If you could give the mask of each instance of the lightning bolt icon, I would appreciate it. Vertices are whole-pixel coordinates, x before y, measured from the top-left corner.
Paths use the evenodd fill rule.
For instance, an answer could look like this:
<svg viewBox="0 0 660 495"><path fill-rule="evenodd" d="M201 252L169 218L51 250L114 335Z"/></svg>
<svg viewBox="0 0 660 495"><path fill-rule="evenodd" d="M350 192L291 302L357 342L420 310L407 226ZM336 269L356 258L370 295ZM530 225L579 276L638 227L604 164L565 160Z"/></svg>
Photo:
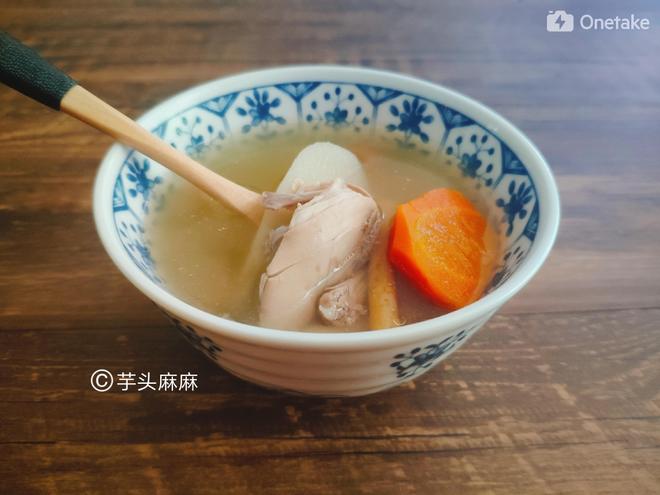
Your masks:
<svg viewBox="0 0 660 495"><path fill-rule="evenodd" d="M562 27L565 23L565 22L560 14L555 21L555 24L558 25L560 30L562 29Z"/></svg>

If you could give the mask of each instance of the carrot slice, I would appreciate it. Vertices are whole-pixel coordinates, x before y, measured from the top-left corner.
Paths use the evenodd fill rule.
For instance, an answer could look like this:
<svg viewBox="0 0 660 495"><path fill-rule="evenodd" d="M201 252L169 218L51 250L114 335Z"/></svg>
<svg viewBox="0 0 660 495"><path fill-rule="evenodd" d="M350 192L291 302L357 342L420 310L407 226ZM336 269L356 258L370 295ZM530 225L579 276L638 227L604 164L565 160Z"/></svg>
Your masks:
<svg viewBox="0 0 660 495"><path fill-rule="evenodd" d="M486 229L486 220L459 191L442 188L430 191L420 197L398 207L391 230L388 257L393 266L403 273L415 286L435 303L449 309L458 309L472 302L478 294L474 294L479 283L484 250L484 233Z"/></svg>

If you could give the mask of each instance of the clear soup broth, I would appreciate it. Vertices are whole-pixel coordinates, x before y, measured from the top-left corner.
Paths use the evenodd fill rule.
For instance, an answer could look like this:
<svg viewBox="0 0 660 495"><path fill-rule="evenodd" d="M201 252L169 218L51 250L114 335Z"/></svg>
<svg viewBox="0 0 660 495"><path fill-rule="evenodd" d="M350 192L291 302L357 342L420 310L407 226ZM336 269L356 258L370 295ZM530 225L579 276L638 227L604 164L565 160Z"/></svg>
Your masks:
<svg viewBox="0 0 660 495"><path fill-rule="evenodd" d="M211 313L249 324L258 324L258 285L260 272L246 278L243 268L257 228L252 222L216 202L183 180L174 178L159 207L152 210L146 223L146 234L159 275L170 292L188 303ZM306 146L319 141L330 141L351 150L361 162L369 182L369 191L383 211L386 223L392 217L397 206L435 188L446 187L457 189L467 196L494 226L493 218L489 218L487 190L476 190L473 184L460 177L455 167L447 166L448 157L440 155L427 155L400 148L397 144L380 137L337 132L325 133L317 132L291 133L265 140L247 137L233 138L223 142L220 148L196 157L199 161L228 178L256 191L275 191L297 154ZM396 282L401 324L416 322L443 315L446 311L430 302L397 273ZM481 287L485 287L491 278L500 247L499 237L490 226L485 234L486 248ZM364 317L349 328L341 328L322 325L319 321L301 330L326 332L368 330L368 318ZM269 260L263 249L263 259L259 260L264 269Z"/></svg>

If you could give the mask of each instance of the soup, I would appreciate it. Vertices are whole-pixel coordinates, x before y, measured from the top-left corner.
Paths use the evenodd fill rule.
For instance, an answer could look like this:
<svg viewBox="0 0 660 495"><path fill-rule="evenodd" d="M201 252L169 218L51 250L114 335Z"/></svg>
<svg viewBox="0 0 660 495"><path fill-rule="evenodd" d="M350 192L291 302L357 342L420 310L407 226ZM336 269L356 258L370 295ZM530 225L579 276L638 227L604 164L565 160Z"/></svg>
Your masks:
<svg viewBox="0 0 660 495"><path fill-rule="evenodd" d="M182 180L174 180L157 208L153 208L146 222L146 235L160 277L171 292L192 305L214 314L249 324L259 324L259 280L272 254L255 246L257 226L241 215L221 205ZM330 141L353 152L361 162L368 184L366 188L383 212L385 226L390 221L398 205L425 194L429 189L445 187L463 192L484 215L488 215L486 191L479 191L457 174L456 167L447 166L448 157L424 155L404 149L378 135L368 136L337 132L326 134L311 131L307 133L293 133L265 140L245 137L228 139L221 147L198 157L201 162L230 179L257 191L274 191L298 154L305 146L318 141ZM446 310L424 297L399 271L394 271L398 309L397 325L415 322L442 315ZM485 249L478 290L482 291L493 274L493 263L499 251L499 238L489 225L494 223L491 218L484 237ZM319 331L352 331L369 329L368 315L364 314L344 326L327 326L317 316L302 328L288 328L292 330ZM277 224L286 225L291 218L291 210L277 217ZM257 266L256 270L246 270L246 264ZM388 238L381 235L377 242L386 242Z"/></svg>

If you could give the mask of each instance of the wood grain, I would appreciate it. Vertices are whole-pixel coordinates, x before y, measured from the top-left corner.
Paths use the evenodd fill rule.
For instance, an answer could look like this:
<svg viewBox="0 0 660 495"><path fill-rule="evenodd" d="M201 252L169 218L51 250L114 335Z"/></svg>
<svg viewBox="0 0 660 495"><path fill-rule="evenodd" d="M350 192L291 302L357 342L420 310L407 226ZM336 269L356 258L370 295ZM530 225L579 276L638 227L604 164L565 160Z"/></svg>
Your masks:
<svg viewBox="0 0 660 495"><path fill-rule="evenodd" d="M558 5L500 1L379 1L147 2L4 1L0 13L1 27L35 47L96 94L133 118L174 92L201 81L247 69L290 63L321 62L351 63L403 71L447 85L485 102L515 123L533 139L552 165L562 194L562 224L556 247L539 275L454 357L412 384L366 398L322 400L285 396L238 381L204 360L173 331L154 307L117 272L98 242L91 216L91 188L97 164L112 141L82 125L0 87L0 458L0 493L262 493L285 494L331 493L492 494L528 493L651 494L660 492L660 96L660 29L660 6L651 0L622 4L611 1L563 2L567 11L605 16L632 14L650 17L653 30L641 33L605 32L545 33L545 13ZM88 387L91 371L103 367L113 371L197 372L201 390L193 393L95 393Z"/></svg>

